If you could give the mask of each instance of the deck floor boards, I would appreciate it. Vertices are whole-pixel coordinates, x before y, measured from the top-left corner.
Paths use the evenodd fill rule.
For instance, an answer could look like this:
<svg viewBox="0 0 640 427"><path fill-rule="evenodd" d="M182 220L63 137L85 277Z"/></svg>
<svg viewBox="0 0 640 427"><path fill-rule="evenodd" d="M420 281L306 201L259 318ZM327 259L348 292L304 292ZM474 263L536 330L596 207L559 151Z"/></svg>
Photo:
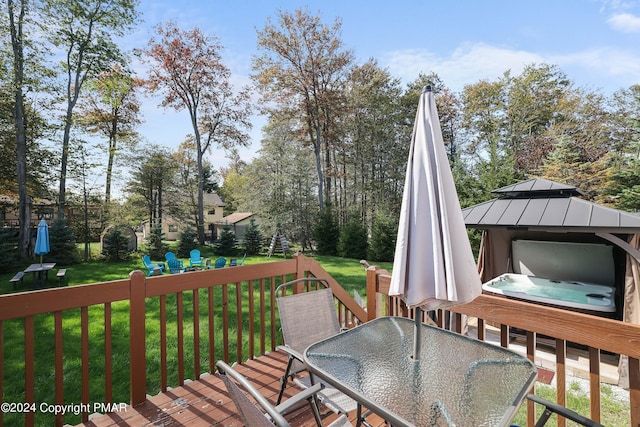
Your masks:
<svg viewBox="0 0 640 427"><path fill-rule="evenodd" d="M133 407L129 406L123 411L91 416L88 422L77 425L76 427L127 427L152 426L173 427L184 426L199 427L209 426L242 427L242 423L238 418L236 408L228 396L223 383L217 375L205 375L200 380L186 382L183 386L172 389L149 398L143 404ZM285 353L276 351L236 366L237 370L248 378L271 402L275 402L279 388L279 380L286 367L287 359ZM311 427L316 426L310 407L306 405L300 410L286 417L293 427ZM329 424L338 416L321 405L324 426ZM366 420L374 426L385 426L384 422L371 415ZM291 384L286 391L286 397L296 393L296 386ZM348 416L355 426L355 411Z"/></svg>

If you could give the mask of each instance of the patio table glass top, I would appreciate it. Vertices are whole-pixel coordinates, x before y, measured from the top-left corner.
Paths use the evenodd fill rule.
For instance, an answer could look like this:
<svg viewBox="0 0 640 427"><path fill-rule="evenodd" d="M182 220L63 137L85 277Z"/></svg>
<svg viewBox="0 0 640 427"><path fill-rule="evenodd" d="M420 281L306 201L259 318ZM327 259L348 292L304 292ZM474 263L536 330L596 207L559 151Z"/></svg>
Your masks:
<svg viewBox="0 0 640 427"><path fill-rule="evenodd" d="M507 349L428 325L422 324L421 356L419 362L412 358L414 330L414 320L398 317L382 317L310 346L305 351L304 358L311 371L383 418L394 426L420 426L443 425L472 426L495 426L508 425L537 376L537 369L527 358Z"/></svg>

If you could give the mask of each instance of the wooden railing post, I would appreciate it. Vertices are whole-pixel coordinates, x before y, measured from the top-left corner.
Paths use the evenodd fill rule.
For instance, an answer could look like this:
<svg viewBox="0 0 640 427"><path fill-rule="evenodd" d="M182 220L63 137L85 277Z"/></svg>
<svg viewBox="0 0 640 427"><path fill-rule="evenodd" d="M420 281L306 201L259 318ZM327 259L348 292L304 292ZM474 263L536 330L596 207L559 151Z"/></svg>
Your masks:
<svg viewBox="0 0 640 427"><path fill-rule="evenodd" d="M367 320L370 321L376 318L377 308L377 270L380 268L376 266L372 266L367 268L366 273L366 282L367 304Z"/></svg>
<svg viewBox="0 0 640 427"><path fill-rule="evenodd" d="M131 405L134 406L143 403L146 398L146 345L145 314L146 278L142 271L137 270L130 273L130 363L130 393Z"/></svg>

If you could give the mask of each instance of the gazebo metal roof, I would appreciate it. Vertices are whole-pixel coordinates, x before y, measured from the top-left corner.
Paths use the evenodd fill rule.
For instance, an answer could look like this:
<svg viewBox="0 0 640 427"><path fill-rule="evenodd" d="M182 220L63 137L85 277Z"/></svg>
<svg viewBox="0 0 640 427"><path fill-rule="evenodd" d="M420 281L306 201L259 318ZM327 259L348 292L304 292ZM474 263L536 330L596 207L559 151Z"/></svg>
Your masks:
<svg viewBox="0 0 640 427"><path fill-rule="evenodd" d="M503 228L532 230L587 232L630 233L640 233L640 216L630 213L610 208L576 197L583 194L576 187L538 178L524 181L493 191L499 198L475 205L462 210L466 226L470 228L484 229L491 228Z"/></svg>

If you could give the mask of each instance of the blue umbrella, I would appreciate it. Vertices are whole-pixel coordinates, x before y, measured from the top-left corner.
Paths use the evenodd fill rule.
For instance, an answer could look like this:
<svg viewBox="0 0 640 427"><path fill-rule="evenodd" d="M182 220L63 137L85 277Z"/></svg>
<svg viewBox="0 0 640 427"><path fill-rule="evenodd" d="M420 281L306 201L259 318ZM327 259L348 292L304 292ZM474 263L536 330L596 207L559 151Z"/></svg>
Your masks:
<svg viewBox="0 0 640 427"><path fill-rule="evenodd" d="M42 265L42 255L46 254L50 252L49 233L48 224L43 218L38 225L37 236L34 253L37 255L40 255L40 262Z"/></svg>

